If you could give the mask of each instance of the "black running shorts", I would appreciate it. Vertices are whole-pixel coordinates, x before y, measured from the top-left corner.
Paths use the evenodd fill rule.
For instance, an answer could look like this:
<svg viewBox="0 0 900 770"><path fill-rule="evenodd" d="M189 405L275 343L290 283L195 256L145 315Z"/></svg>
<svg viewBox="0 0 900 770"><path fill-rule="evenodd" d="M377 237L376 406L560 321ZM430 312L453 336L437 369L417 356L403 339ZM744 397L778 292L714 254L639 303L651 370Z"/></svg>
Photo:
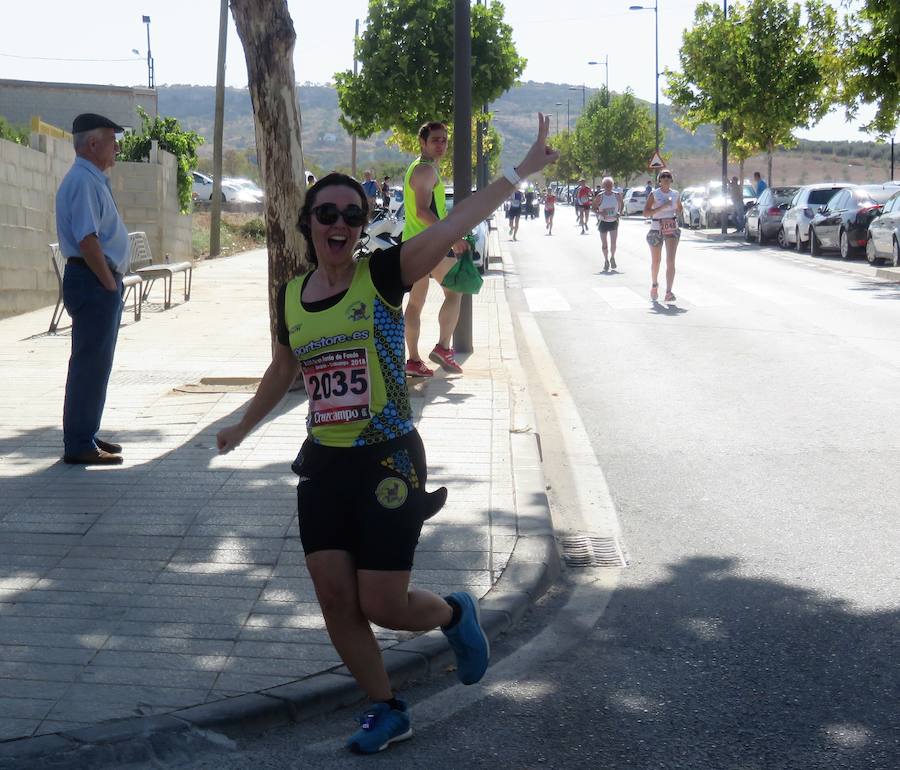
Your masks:
<svg viewBox="0 0 900 770"><path fill-rule="evenodd" d="M414 431L399 438L374 446L345 448L327 447L305 442L292 469L301 477L297 489L300 538L305 555L324 550L347 550L354 558L357 569L410 571L412 567L414 555L424 520L431 512L424 493L427 474L424 447L418 433Z"/></svg>
<svg viewBox="0 0 900 770"><path fill-rule="evenodd" d="M599 232L606 232L617 231L619 224L618 220L612 221L611 222L600 220L599 223Z"/></svg>

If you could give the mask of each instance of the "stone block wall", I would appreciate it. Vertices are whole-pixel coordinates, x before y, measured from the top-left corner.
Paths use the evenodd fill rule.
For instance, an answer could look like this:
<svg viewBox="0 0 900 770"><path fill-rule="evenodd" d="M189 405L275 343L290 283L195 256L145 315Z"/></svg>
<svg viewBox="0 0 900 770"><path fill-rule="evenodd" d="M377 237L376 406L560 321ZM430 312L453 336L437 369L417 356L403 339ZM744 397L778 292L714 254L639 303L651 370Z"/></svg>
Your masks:
<svg viewBox="0 0 900 770"><path fill-rule="evenodd" d="M70 141L32 133L30 148L0 139L0 319L56 303L58 283L50 261L49 243L57 241L55 214L55 197L58 186L76 157ZM112 189L127 229L147 231L155 261L162 262L167 252L173 261L191 260L191 217L179 213L175 157L160 150L157 163L118 163L110 172Z"/></svg>
<svg viewBox="0 0 900 770"><path fill-rule="evenodd" d="M31 137L35 148L25 147L0 138L0 317L6 317L55 303L58 294L57 281L51 265L48 244L56 241L55 202L56 189L76 156L70 142L35 134Z"/></svg>

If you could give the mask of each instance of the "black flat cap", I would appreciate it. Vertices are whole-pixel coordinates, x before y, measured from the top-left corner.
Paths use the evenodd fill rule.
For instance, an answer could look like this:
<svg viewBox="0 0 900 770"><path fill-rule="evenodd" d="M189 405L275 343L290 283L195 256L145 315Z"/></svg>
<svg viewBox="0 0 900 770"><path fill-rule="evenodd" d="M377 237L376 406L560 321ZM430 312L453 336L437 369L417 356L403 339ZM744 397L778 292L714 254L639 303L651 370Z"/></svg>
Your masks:
<svg viewBox="0 0 900 770"><path fill-rule="evenodd" d="M78 115L73 122L72 134L80 133L92 130L98 128L111 128L118 132L123 132L124 128L118 125L106 117L92 113L86 113Z"/></svg>

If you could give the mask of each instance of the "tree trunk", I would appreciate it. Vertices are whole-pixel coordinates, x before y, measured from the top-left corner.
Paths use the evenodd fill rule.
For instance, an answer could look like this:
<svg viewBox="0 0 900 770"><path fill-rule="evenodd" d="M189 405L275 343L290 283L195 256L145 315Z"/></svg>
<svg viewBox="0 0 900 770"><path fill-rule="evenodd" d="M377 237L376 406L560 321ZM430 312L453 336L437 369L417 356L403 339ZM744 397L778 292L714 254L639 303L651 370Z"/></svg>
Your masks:
<svg viewBox="0 0 900 770"><path fill-rule="evenodd" d="M743 184L745 178L744 173L745 175L745 161L746 159L742 156L739 161L739 180L740 184Z"/></svg>
<svg viewBox="0 0 900 770"><path fill-rule="evenodd" d="M772 177L773 171L773 160L774 144L770 143L767 149L767 182L770 187L774 185L774 181Z"/></svg>
<svg viewBox="0 0 900 770"><path fill-rule="evenodd" d="M302 272L308 267L305 242L296 225L306 188L301 141L301 123L292 58L296 36L286 0L231 0L231 9L244 50L247 65L249 90L253 107L258 160L265 190L268 261L270 327L273 350L275 342L276 306L277 294L281 284Z"/></svg>

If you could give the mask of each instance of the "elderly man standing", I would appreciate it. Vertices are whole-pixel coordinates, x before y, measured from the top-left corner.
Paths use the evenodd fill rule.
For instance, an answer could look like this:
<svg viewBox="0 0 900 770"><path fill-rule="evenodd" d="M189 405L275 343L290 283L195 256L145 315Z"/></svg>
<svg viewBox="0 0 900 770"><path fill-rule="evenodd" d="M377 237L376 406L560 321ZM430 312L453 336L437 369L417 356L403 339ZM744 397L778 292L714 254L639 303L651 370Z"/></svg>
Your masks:
<svg viewBox="0 0 900 770"><path fill-rule="evenodd" d="M62 182L56 196L57 233L61 252L66 258L63 285L64 306L72 319L72 345L68 368L63 418L64 463L87 465L113 465L122 463L121 446L97 438L104 407L123 306L123 276L128 269L130 254L128 235L113 198L108 178L102 173L114 165L117 148L116 133L124 130L108 118L87 112L75 117L72 130L77 158Z"/></svg>

